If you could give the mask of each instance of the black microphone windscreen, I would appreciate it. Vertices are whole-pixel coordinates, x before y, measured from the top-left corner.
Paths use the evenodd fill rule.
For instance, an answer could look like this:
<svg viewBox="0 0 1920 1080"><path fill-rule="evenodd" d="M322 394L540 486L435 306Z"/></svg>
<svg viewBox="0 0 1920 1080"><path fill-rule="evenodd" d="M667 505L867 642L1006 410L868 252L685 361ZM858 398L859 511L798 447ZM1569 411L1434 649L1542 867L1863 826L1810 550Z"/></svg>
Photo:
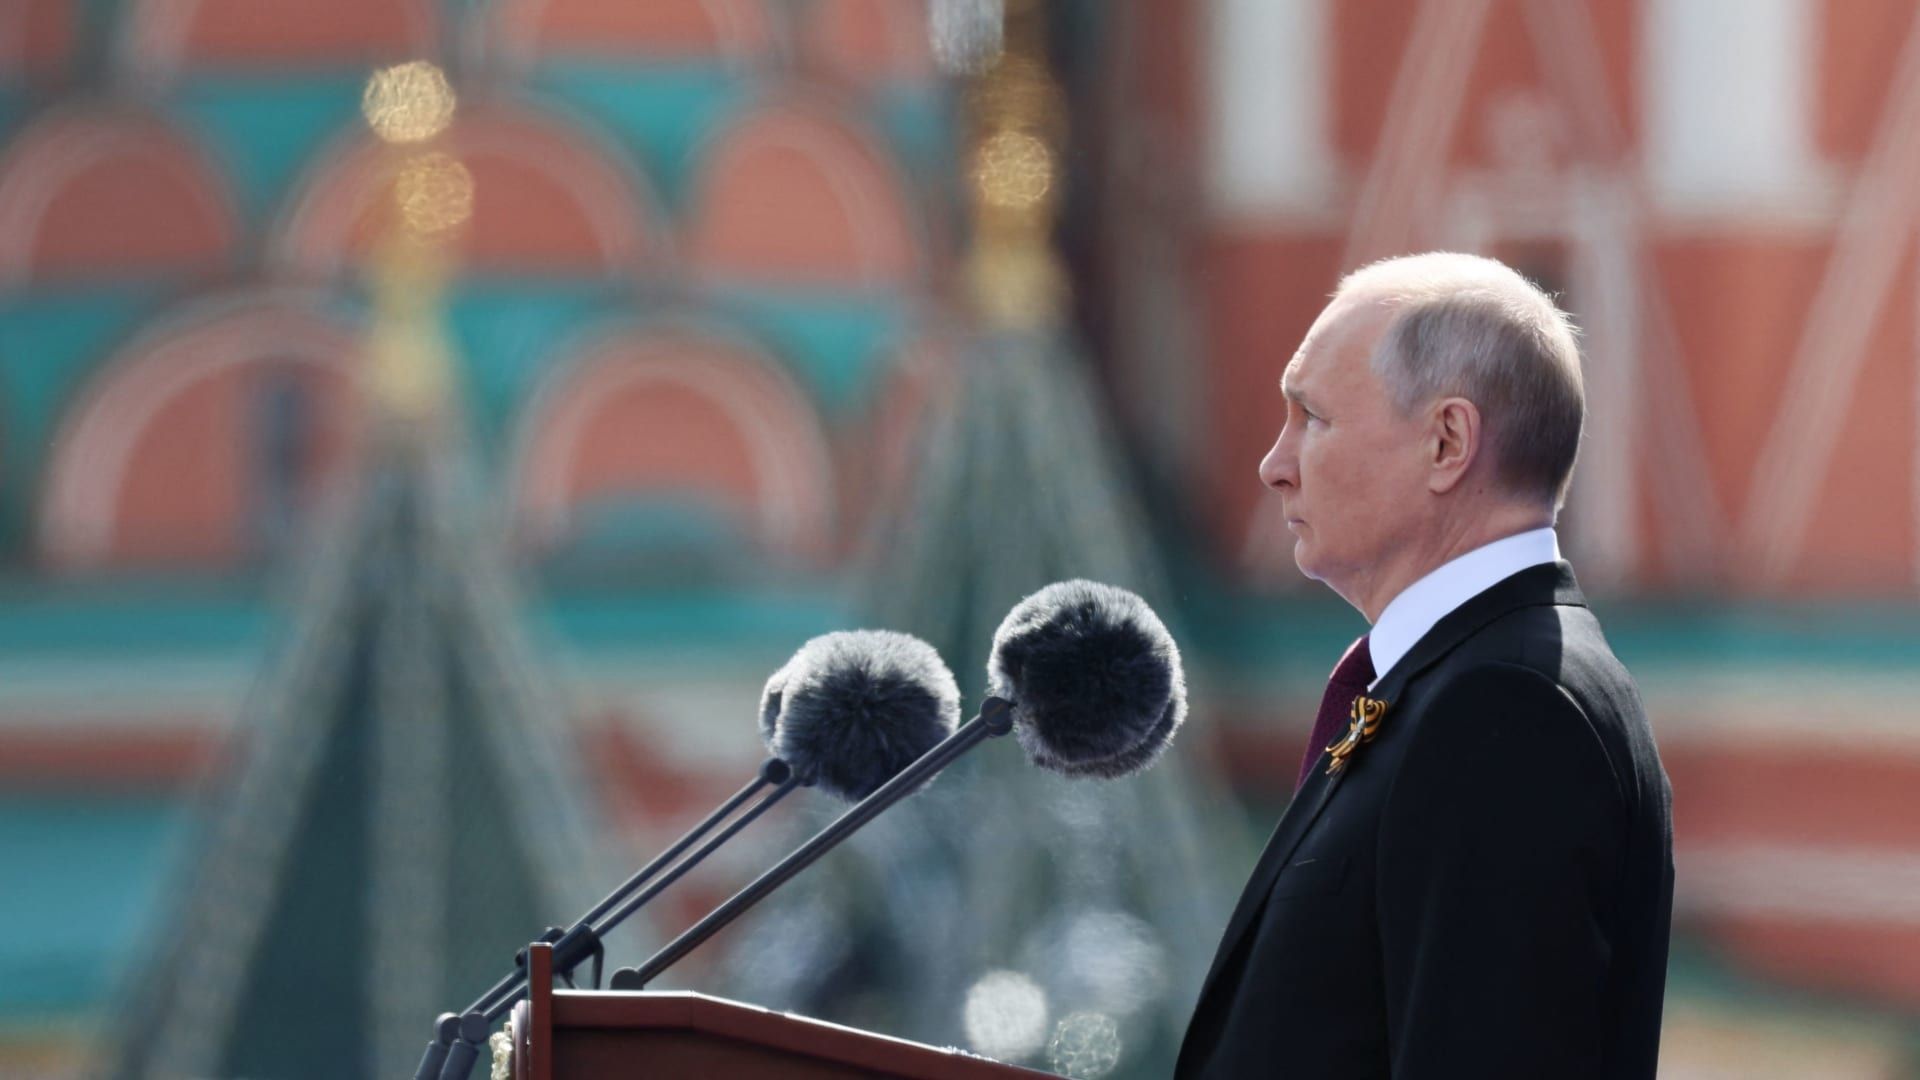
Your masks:
<svg viewBox="0 0 1920 1080"><path fill-rule="evenodd" d="M786 684L792 672L796 656L771 675L763 689L758 716L760 732L764 744L771 750L775 740L777 727L783 703Z"/></svg>
<svg viewBox="0 0 1920 1080"><path fill-rule="evenodd" d="M1083 579L1050 584L1015 606L997 631L988 667L989 693L1012 702L1016 734L1034 764L1072 776L1118 777L1149 766L1168 745L1186 714L1186 688L1178 650L1161 620L1138 595L1120 588Z"/></svg>
<svg viewBox="0 0 1920 1080"><path fill-rule="evenodd" d="M866 797L953 732L959 720L959 690L951 672L930 644L903 633L864 630L830 633L807 642L769 681L762 696L760 724L768 749L791 766L796 776L851 801Z"/></svg>

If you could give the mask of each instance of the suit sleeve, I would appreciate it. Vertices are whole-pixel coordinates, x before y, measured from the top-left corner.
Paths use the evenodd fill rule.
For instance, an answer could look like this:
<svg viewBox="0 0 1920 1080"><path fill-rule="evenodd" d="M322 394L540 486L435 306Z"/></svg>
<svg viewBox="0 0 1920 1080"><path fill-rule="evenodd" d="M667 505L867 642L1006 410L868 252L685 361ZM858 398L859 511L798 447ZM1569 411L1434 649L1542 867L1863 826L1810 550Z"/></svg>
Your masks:
<svg viewBox="0 0 1920 1080"><path fill-rule="evenodd" d="M1383 955L1392 1074L1398 1080L1446 1076L1579 1078L1600 1076L1607 1023L1600 1010L1610 957L1609 910L1620 871L1623 808L1604 749L1579 707L1551 680L1526 668L1490 664L1461 673L1442 686L1425 708L1383 809L1377 850L1378 926Z"/></svg>

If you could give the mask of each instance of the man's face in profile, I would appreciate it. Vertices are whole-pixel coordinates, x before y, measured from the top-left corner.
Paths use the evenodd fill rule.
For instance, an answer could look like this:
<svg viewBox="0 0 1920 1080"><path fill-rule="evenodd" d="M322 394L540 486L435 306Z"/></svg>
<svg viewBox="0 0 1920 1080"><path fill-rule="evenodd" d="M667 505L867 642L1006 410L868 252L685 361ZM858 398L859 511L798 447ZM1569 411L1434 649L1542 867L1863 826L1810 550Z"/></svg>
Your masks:
<svg viewBox="0 0 1920 1080"><path fill-rule="evenodd" d="M1281 384L1284 413L1280 434L1259 468L1261 480L1278 494L1289 529L1295 536L1294 559L1305 577L1324 582L1352 602L1369 579L1403 544L1426 509L1425 471L1419 467L1423 429L1414 417L1399 417L1369 359L1389 324L1392 311L1379 303L1342 297L1329 304L1285 369Z"/></svg>

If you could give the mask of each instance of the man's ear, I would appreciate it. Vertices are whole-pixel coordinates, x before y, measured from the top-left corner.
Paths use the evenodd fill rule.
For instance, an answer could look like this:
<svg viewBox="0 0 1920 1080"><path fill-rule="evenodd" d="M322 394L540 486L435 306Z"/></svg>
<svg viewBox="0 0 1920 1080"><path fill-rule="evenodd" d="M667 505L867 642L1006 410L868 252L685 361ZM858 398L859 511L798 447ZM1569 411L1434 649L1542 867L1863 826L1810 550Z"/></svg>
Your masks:
<svg viewBox="0 0 1920 1080"><path fill-rule="evenodd" d="M1482 427L1479 410L1471 401L1460 397L1448 397L1437 402L1430 413L1430 430L1427 442L1431 452L1429 490L1436 494L1442 494L1452 490L1463 480L1481 449Z"/></svg>

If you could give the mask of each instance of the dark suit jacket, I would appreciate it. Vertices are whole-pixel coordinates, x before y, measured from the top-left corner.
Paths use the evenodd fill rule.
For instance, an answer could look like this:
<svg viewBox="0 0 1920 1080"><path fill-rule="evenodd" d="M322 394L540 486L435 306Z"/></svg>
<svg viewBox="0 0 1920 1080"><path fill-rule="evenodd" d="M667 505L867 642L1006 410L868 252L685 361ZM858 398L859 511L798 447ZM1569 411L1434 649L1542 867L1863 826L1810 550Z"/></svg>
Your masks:
<svg viewBox="0 0 1920 1080"><path fill-rule="evenodd" d="M1323 758L1287 808L1227 926L1180 1052L1177 1077L1391 1078L1653 1078L1663 1002L1672 894L1670 790L1636 686L1612 653L1565 562L1527 568L1492 586L1442 619L1369 693L1390 703L1376 735L1331 779Z"/></svg>

